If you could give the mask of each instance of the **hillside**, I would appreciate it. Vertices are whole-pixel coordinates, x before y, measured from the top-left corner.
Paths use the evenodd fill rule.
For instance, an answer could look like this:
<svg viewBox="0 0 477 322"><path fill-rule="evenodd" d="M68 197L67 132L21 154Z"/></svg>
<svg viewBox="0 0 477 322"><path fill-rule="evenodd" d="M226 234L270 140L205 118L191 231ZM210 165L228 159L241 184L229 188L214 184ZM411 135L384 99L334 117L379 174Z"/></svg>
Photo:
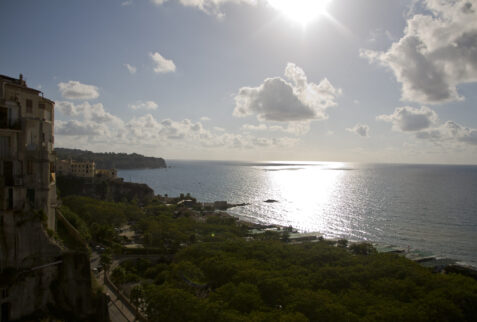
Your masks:
<svg viewBox="0 0 477 322"><path fill-rule="evenodd" d="M94 161L96 164L96 168L109 169L107 168L128 169L153 168L166 168L166 163L163 158L148 157L134 153L130 154L122 153L96 153L94 152L76 149L60 148L55 148L58 160L71 159L78 161Z"/></svg>

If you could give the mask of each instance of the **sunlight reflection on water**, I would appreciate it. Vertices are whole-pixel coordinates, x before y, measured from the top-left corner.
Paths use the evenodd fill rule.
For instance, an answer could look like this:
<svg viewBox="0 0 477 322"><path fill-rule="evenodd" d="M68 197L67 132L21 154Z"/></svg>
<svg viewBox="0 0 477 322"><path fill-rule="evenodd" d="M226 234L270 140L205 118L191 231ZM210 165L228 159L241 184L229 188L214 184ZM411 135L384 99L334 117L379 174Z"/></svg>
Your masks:
<svg viewBox="0 0 477 322"><path fill-rule="evenodd" d="M477 166L383 165L373 165L330 162L272 162L250 163L194 161L170 161L168 169L122 170L118 173L128 181L148 183L157 193L173 196L189 192L200 201L226 200L231 203L250 203L244 207L231 208L229 212L253 221L269 224L290 225L302 231L319 231L327 237L374 241L404 246L411 245L417 248L430 250L437 254L464 259L469 262L477 263L477 245L474 241L477 231ZM275 199L277 203L265 203L266 199Z"/></svg>

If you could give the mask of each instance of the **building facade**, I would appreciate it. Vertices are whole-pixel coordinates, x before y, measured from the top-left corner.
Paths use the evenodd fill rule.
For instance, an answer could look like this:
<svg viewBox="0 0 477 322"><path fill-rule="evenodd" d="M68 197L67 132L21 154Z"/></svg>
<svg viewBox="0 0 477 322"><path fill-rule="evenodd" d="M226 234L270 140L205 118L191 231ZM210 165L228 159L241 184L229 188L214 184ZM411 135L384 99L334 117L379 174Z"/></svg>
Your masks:
<svg viewBox="0 0 477 322"><path fill-rule="evenodd" d="M65 176L74 176L79 177L94 178L96 170L94 162L86 161L61 160L57 160L56 167L58 175Z"/></svg>
<svg viewBox="0 0 477 322"><path fill-rule="evenodd" d="M47 228L54 230L56 226L55 211L56 204L55 159L53 147L54 141L54 102L44 97L40 91L28 87L21 74L18 79L0 75L0 221L4 220L3 216L9 216L21 211L35 210L42 211L47 217Z"/></svg>

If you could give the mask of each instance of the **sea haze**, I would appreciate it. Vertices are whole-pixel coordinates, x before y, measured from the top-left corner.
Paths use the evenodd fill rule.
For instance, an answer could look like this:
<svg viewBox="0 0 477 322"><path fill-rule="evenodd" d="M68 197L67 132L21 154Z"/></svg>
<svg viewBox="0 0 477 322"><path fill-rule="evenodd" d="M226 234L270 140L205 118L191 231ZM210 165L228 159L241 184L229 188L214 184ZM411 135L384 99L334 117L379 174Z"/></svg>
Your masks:
<svg viewBox="0 0 477 322"><path fill-rule="evenodd" d="M318 162L265 162L253 163L206 161L177 161L171 160L166 169L122 170L118 174L127 181L146 183L158 194L173 196L188 192L200 201L226 200L230 203L249 203L249 206L233 208L228 212L255 222L285 225L290 225L302 231L318 231L331 238L346 238L352 240L364 240L418 249L440 256L449 257L477 267L477 166L419 165L388 165ZM268 199L275 199L277 203L264 203Z"/></svg>

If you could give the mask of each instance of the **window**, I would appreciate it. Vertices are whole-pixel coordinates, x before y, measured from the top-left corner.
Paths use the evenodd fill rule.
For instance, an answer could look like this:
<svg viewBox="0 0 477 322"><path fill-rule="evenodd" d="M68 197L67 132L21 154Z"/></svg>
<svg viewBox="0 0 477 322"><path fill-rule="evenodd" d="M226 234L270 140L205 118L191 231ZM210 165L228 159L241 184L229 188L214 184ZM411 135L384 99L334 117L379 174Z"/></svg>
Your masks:
<svg viewBox="0 0 477 322"><path fill-rule="evenodd" d="M27 199L29 203L33 205L35 201L35 190L33 189L27 189Z"/></svg>
<svg viewBox="0 0 477 322"><path fill-rule="evenodd" d="M9 136L0 136L0 158L5 158L10 156L11 141Z"/></svg>
<svg viewBox="0 0 477 322"><path fill-rule="evenodd" d="M27 113L31 113L33 112L32 109L32 105L33 107L32 101L31 99L27 99L26 102Z"/></svg>
<svg viewBox="0 0 477 322"><path fill-rule="evenodd" d="M45 104L43 103L39 103L38 107L41 109L45 109Z"/></svg>
<svg viewBox="0 0 477 322"><path fill-rule="evenodd" d="M32 175L33 173L33 161L31 160L27 160L27 173L28 175Z"/></svg>

